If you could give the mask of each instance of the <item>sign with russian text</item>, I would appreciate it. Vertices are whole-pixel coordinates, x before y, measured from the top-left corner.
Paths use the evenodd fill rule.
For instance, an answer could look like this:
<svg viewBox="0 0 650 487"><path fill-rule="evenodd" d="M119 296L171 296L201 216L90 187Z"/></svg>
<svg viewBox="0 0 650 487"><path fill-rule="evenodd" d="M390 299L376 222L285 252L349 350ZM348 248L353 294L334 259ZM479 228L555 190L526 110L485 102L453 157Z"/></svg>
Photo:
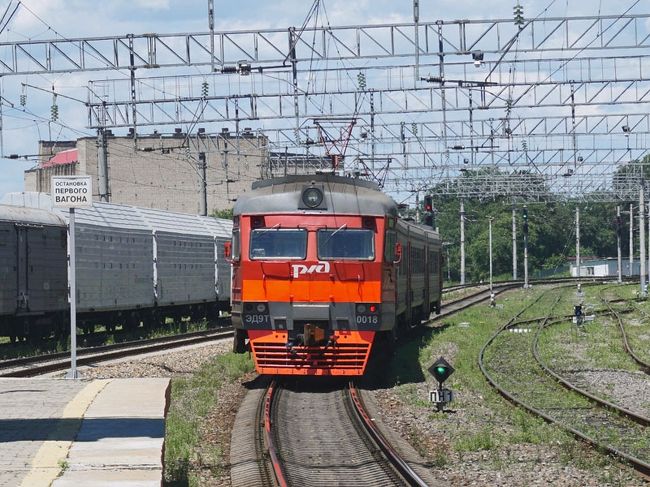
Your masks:
<svg viewBox="0 0 650 487"><path fill-rule="evenodd" d="M92 180L91 176L52 176L51 181L51 193L54 207L71 208L91 207L93 202L92 199Z"/></svg>

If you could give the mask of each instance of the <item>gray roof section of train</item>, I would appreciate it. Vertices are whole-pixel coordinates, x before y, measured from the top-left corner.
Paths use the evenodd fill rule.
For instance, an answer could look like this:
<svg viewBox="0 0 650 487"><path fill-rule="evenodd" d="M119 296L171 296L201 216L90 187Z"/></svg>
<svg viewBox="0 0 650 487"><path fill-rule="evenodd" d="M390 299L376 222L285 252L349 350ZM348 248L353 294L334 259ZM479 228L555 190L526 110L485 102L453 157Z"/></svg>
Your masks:
<svg viewBox="0 0 650 487"><path fill-rule="evenodd" d="M235 204L233 211L234 215L245 214L264 214L302 211L306 214L333 214L390 215L397 216L397 206L394 200L379 190L376 184L368 181L326 174L306 175L290 176L255 182L252 186L253 191L240 195ZM299 210L301 195L303 188L313 185L324 189L324 199L327 210Z"/></svg>
<svg viewBox="0 0 650 487"><path fill-rule="evenodd" d="M232 230L232 224L231 220L169 212L163 210L108 203L94 202L92 208L80 208L75 210L75 222L83 224L96 226L155 230L159 232L198 235L209 235L225 238L230 238ZM7 206L0 210L0 220L4 218L5 213L9 215L14 214L22 220L37 223L62 225L67 223L69 214L67 210L53 207L49 195L42 193L8 193L0 203ZM50 215L51 223L41 221L46 215Z"/></svg>
<svg viewBox="0 0 650 487"><path fill-rule="evenodd" d="M60 216L50 211L38 208L33 208L17 206L3 205L0 208L0 221L15 222L23 222L36 225L62 226L66 225L66 221Z"/></svg>

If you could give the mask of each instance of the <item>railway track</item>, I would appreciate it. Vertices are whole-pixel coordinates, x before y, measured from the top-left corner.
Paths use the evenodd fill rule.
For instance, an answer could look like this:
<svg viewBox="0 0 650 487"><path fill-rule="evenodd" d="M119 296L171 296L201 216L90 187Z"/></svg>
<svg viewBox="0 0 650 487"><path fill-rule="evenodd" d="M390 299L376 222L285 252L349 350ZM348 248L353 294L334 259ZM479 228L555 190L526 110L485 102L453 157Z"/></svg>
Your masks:
<svg viewBox="0 0 650 487"><path fill-rule="evenodd" d="M545 328L567 320L561 318L551 321L552 310L558 307L567 294L561 294L549 299L554 292L550 291L539 297L547 300L548 315L533 323L530 319L518 320L527 311L524 309L496 332L483 347L479 356L479 366L490 384L507 399L549 422L555 424L600 450L608 452L631 466L643 475L650 476L650 445L647 440L650 419L627 410L579 387L550 369L542 360L539 351L539 337Z"/></svg>
<svg viewBox="0 0 650 487"><path fill-rule="evenodd" d="M83 366L121 358L166 350L170 350L232 337L233 333L232 328L225 327L219 329L155 338L89 348L79 349L77 353L77 366ZM65 370L70 367L70 352L58 353L0 361L0 377L30 377Z"/></svg>
<svg viewBox="0 0 650 487"><path fill-rule="evenodd" d="M650 375L650 362L641 357L633 348L630 343L621 311L612 306L613 302L605 297L604 293L611 288L608 288L601 291L600 296L601 301L604 303L616 320L622 337L624 347L626 351L630 356L640 367L645 373ZM633 305L634 310L644 315L646 322L650 316L649 314L640 308ZM626 310L624 311L628 312L631 310Z"/></svg>
<svg viewBox="0 0 650 487"><path fill-rule="evenodd" d="M319 386L291 385L284 383L272 382L264 396L264 437L270 459L269 463L278 486L321 486L340 485L353 486L384 485L427 486L427 482L405 461L377 427L365 407L362 393L352 381L346 385Z"/></svg>

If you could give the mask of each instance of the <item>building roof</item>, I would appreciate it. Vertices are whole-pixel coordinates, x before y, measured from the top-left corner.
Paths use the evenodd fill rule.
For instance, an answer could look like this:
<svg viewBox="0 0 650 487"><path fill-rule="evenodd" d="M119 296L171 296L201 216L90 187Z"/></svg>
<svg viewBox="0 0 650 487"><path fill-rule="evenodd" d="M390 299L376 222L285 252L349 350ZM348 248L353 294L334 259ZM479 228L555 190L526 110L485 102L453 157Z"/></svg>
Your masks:
<svg viewBox="0 0 650 487"><path fill-rule="evenodd" d="M40 167L49 167L57 165L63 165L78 162L78 151L75 147L75 149L64 150L59 152L50 158L49 160L42 163Z"/></svg>

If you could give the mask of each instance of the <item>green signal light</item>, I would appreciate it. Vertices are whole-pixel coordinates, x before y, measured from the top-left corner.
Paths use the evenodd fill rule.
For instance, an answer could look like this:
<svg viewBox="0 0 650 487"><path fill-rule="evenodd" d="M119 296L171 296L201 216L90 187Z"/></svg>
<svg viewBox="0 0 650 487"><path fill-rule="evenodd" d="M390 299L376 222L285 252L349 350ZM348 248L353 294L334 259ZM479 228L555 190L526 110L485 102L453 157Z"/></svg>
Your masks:
<svg viewBox="0 0 650 487"><path fill-rule="evenodd" d="M428 370L439 383L441 384L445 381L451 376L455 369L441 356Z"/></svg>

